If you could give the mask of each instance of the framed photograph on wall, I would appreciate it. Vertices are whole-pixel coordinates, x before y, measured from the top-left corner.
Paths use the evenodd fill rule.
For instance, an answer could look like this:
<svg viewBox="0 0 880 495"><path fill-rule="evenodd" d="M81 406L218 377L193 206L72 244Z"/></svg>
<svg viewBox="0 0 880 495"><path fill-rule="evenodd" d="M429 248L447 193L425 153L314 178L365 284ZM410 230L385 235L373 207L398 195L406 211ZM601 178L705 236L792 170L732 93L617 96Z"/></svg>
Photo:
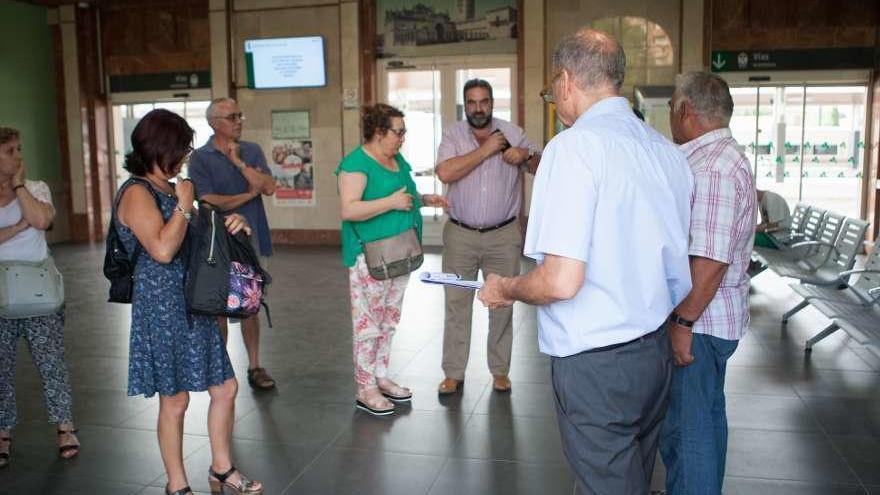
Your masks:
<svg viewBox="0 0 880 495"><path fill-rule="evenodd" d="M308 110L273 110L271 113L271 127L273 139L290 139L301 140L310 138L310 115Z"/></svg>

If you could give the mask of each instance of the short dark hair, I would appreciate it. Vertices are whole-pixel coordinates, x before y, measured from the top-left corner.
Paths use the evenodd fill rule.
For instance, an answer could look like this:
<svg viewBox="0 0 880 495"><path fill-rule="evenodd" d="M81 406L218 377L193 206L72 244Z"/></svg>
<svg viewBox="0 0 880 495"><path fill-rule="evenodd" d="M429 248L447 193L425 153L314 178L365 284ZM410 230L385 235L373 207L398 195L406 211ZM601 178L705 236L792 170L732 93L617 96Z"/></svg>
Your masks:
<svg viewBox="0 0 880 495"><path fill-rule="evenodd" d="M467 81L464 86L462 95L465 103L466 103L467 99L466 95L469 90L475 88L482 88L487 90L489 94L490 99L494 100L492 87L490 83L483 79L475 78Z"/></svg>
<svg viewBox="0 0 880 495"><path fill-rule="evenodd" d="M142 176L149 172L156 166L165 173L169 173L192 150L191 146L193 139L194 131L182 117L170 111L163 109L155 109L146 114L135 127L131 136L132 151L126 155L124 168L132 174L138 176Z"/></svg>
<svg viewBox="0 0 880 495"><path fill-rule="evenodd" d="M5 144L13 140L20 139L20 131L14 128L8 127L0 127L0 145Z"/></svg>
<svg viewBox="0 0 880 495"><path fill-rule="evenodd" d="M371 139L378 133L385 134L391 127L391 119L395 117L404 118L404 113L395 107L384 103L378 103L374 105L364 107L362 119L363 137L366 142Z"/></svg>

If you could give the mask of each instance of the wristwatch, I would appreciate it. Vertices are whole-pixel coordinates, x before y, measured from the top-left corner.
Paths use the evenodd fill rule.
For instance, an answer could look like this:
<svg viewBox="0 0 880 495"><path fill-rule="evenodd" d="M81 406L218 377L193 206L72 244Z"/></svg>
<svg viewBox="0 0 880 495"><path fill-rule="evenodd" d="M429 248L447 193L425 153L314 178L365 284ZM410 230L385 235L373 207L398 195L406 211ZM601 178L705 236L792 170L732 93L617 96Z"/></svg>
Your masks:
<svg viewBox="0 0 880 495"><path fill-rule="evenodd" d="M190 222L192 215L192 213L185 210L180 204L176 205L175 210L180 212L183 216L187 222Z"/></svg>
<svg viewBox="0 0 880 495"><path fill-rule="evenodd" d="M695 321L688 320L682 317L678 314L676 312L672 312L669 317L669 321L674 323L688 328L692 328L695 324Z"/></svg>

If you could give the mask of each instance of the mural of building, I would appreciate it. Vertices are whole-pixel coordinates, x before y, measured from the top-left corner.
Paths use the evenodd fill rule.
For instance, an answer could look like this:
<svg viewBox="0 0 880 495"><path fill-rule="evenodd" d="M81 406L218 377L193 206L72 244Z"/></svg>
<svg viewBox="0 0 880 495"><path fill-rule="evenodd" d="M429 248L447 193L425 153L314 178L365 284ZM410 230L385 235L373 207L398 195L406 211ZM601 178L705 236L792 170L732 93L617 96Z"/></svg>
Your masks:
<svg viewBox="0 0 880 495"><path fill-rule="evenodd" d="M518 36L517 29L518 12L514 6L503 6L487 11L480 17L476 16L475 0L454 0L454 4L448 4L447 8L451 7L452 15L439 9L436 1L431 4L419 3L407 8L385 10L384 15L384 23L380 28L377 43L380 52L388 54L400 48L449 43L514 39Z"/></svg>
<svg viewBox="0 0 880 495"><path fill-rule="evenodd" d="M485 16L481 19L456 23L456 28L459 40L466 41L513 38L517 38L517 10L512 7L502 7L485 12Z"/></svg>
<svg viewBox="0 0 880 495"><path fill-rule="evenodd" d="M456 0L456 22L463 22L473 20L475 16L475 0Z"/></svg>
<svg viewBox="0 0 880 495"><path fill-rule="evenodd" d="M386 11L384 30L384 46L417 45L440 43L447 43L457 41L455 25L446 13L436 13L432 7L417 3L413 8L390 11Z"/></svg>

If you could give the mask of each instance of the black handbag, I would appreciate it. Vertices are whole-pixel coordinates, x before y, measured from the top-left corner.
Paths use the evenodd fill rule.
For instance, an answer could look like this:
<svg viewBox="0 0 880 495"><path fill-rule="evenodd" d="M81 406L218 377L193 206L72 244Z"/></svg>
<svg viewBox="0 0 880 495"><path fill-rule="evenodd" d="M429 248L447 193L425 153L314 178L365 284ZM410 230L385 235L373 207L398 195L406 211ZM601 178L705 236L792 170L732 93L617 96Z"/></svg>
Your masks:
<svg viewBox="0 0 880 495"><path fill-rule="evenodd" d="M108 302L113 302L126 304L131 303L134 283L134 271L142 250L141 243L137 242L133 253L129 254L120 237L116 228L117 211L122 195L127 188L135 183L143 185L150 191L156 201L157 207L161 210L160 200L155 190L149 182L138 178L132 177L121 186L116 196L111 214L111 220L106 238L106 247L103 272L110 284Z"/></svg>

